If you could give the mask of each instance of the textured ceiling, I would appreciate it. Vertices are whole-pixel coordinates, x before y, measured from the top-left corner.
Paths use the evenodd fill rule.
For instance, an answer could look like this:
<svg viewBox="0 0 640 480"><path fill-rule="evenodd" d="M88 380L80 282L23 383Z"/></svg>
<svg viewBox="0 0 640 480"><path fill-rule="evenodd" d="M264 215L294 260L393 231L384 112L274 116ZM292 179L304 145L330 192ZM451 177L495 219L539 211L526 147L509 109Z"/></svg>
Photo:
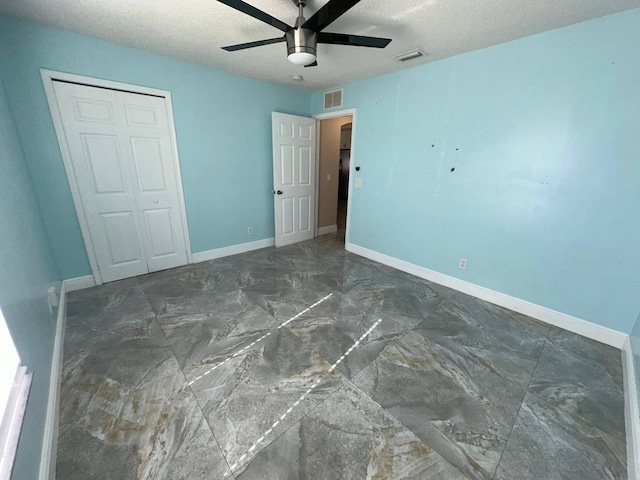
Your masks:
<svg viewBox="0 0 640 480"><path fill-rule="evenodd" d="M0 0L0 13L141 49L230 72L307 91L316 91L463 53L640 6L639 0L363 0L324 31L393 38L387 49L379 49L334 45L318 45L318 68L304 68L287 62L285 43L279 43L237 52L222 51L222 46L282 36L280 31L214 0ZM291 25L297 16L297 10L291 0L249 0L248 3ZM393 56L419 47L429 54L426 58L400 63ZM327 0L309 0L305 15L308 19ZM291 75L304 76L304 82L292 82Z"/></svg>

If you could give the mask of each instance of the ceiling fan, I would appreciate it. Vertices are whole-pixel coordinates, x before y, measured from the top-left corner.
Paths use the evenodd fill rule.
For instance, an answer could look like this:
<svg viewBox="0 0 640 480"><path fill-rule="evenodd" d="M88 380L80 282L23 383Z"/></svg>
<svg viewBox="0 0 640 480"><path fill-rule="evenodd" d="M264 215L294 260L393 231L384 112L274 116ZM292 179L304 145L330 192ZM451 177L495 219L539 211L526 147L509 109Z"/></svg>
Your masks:
<svg viewBox="0 0 640 480"><path fill-rule="evenodd" d="M279 37L223 47L224 50L229 52L282 42L286 42L288 51L288 60L292 63L309 67L317 65L316 54L317 43L348 45L379 48L384 48L390 43L391 39L335 33L321 32L329 25L361 0L330 0L310 18L306 20L303 15L303 10L308 0L292 0L299 10L299 15L293 27L258 9L240 0L217 0L222 3L272 26L284 32L283 36Z"/></svg>

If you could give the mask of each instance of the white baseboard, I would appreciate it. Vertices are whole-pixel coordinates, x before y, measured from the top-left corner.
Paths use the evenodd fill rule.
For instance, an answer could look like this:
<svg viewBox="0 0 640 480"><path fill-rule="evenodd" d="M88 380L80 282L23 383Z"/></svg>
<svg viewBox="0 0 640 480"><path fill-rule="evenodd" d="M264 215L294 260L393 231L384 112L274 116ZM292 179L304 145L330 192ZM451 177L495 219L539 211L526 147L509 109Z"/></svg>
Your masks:
<svg viewBox="0 0 640 480"><path fill-rule="evenodd" d="M55 335L50 377L49 395L48 400L40 463L39 476L39 480L51 480L55 479L55 472L58 432L59 405L60 385L63 357L63 348L64 332L66 320L66 300L67 288L69 280L64 280L60 289L58 310L57 314ZM75 286L83 284L76 279L72 279L71 285ZM79 277L82 279L88 277Z"/></svg>
<svg viewBox="0 0 640 480"><path fill-rule="evenodd" d="M62 282L67 294L68 293L74 291L90 288L96 286L95 278L91 274L86 276L78 277L67 279Z"/></svg>
<svg viewBox="0 0 640 480"><path fill-rule="evenodd" d="M626 434L627 454L628 478L631 480L640 478L640 409L637 389L635 379L635 367L630 337L628 337L622 350L622 357L624 381L625 419Z"/></svg>
<svg viewBox="0 0 640 480"><path fill-rule="evenodd" d="M275 238L266 239L220 248L192 254L192 262L197 263L214 259L247 252L264 248L270 247L275 245ZM95 278L90 275L63 280L63 284L67 293L96 286Z"/></svg>
<svg viewBox="0 0 640 480"><path fill-rule="evenodd" d="M202 252L193 253L192 256L193 263L197 263L233 255L247 252L264 248L270 247L275 245L275 239L273 238L266 239L215 249Z"/></svg>
<svg viewBox="0 0 640 480"><path fill-rule="evenodd" d="M318 230L318 236L322 236L323 235L332 233L337 232L338 229L337 224L333 224L335 225L331 225L323 227L319 227Z"/></svg>
<svg viewBox="0 0 640 480"><path fill-rule="evenodd" d="M611 346L621 350L628 335L622 332L606 327L566 314L514 297L453 277L389 256L359 246L348 242L345 247L347 251L376 261L383 264L459 291L539 320Z"/></svg>

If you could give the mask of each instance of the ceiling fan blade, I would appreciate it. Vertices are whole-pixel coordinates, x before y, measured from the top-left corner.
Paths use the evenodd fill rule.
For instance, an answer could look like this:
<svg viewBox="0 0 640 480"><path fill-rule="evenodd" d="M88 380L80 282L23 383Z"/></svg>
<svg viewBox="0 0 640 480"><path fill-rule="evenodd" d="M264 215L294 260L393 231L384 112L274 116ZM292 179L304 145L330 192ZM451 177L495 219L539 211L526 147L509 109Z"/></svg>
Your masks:
<svg viewBox="0 0 640 480"><path fill-rule="evenodd" d="M272 16L240 0L217 0L220 2L239 11L255 18L263 22L273 26L284 32L289 31L292 27Z"/></svg>
<svg viewBox="0 0 640 480"><path fill-rule="evenodd" d="M306 68L309 67L313 67L318 66L318 64L317 60L312 63L308 65L303 66Z"/></svg>
<svg viewBox="0 0 640 480"><path fill-rule="evenodd" d="M275 38L239 44L223 47L221 48L230 52L251 48L266 45L277 43L286 41L283 35L282 37Z"/></svg>
<svg viewBox="0 0 640 480"><path fill-rule="evenodd" d="M376 37L362 36L347 34L320 32L318 35L318 43L347 45L368 47L381 48L385 48L391 41L391 39Z"/></svg>
<svg viewBox="0 0 640 480"><path fill-rule="evenodd" d="M306 28L316 32L320 32L348 10L359 2L361 0L331 0L327 3L303 24L303 28Z"/></svg>

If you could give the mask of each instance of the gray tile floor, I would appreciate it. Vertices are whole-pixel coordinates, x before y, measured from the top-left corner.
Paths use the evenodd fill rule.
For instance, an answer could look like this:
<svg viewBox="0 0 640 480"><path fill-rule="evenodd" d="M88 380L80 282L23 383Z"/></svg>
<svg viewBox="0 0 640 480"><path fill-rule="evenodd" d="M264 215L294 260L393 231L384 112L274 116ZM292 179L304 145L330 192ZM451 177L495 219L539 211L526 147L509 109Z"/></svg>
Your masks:
<svg viewBox="0 0 640 480"><path fill-rule="evenodd" d="M619 351L344 251L338 236L332 235L282 249L267 249L116 282L69 295L62 384L57 479L324 479L626 479L626 462L621 359Z"/></svg>

